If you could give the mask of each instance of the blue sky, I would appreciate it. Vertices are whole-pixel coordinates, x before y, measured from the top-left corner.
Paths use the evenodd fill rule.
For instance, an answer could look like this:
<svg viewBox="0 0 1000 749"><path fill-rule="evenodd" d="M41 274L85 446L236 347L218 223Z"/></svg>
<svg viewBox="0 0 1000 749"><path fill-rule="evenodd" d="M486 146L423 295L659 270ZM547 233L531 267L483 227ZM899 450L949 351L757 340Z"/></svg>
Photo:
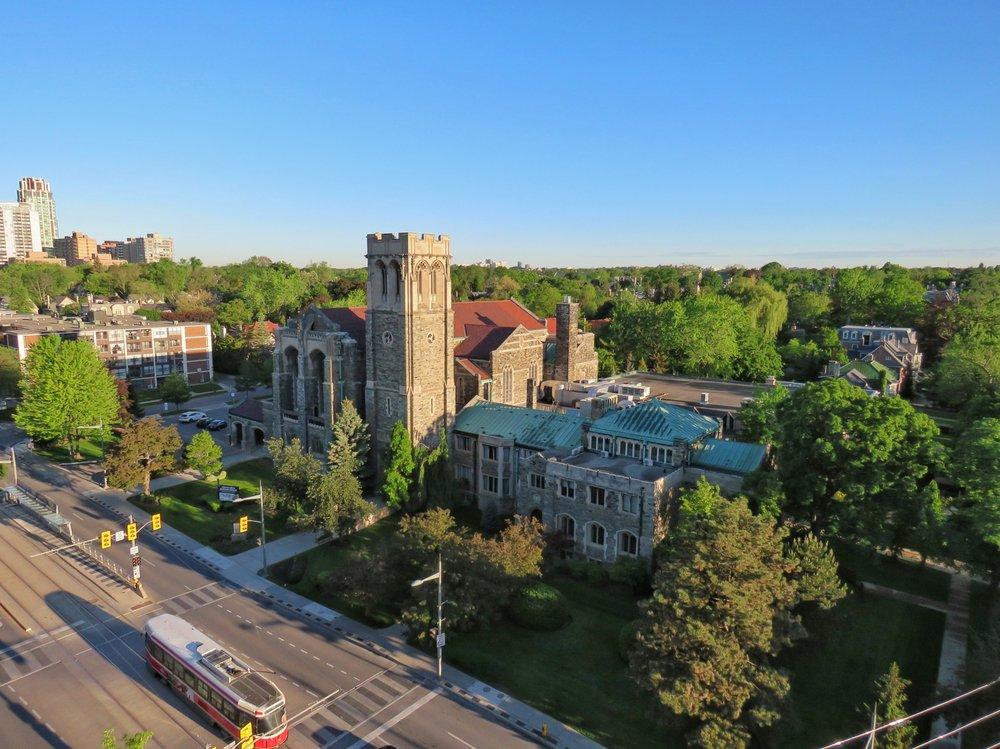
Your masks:
<svg viewBox="0 0 1000 749"><path fill-rule="evenodd" d="M916 2L665 3L184 3L159 4L11 3L4 9L0 48L6 74L0 101L0 200L13 198L19 176L42 176L53 182L62 233L80 229L103 240L155 230L175 236L177 254L217 264L260 253L298 263L322 259L336 266L361 265L366 232L407 230L450 233L457 262L488 258L574 266L659 263L844 265L892 260L909 265L1000 261L1000 2Z"/></svg>

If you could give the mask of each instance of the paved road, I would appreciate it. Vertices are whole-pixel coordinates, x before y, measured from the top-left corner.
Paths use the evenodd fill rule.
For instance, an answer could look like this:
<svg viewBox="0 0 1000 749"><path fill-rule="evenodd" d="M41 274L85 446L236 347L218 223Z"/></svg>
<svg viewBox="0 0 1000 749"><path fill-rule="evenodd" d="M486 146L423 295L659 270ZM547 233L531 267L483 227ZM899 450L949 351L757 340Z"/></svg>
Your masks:
<svg viewBox="0 0 1000 749"><path fill-rule="evenodd" d="M180 615L272 677L285 694L292 730L288 745L360 749L364 747L512 747L537 745L470 703L438 688L432 675L377 652L325 626L299 618L264 599L248 595L145 532L142 536L143 583L150 600L146 602L100 571L64 554L30 558L59 540L36 526L23 508L7 506L0 509L2 599L26 618L33 631L24 634L4 613L0 641L0 723L5 729L4 744L22 746L97 746L104 727L130 731L151 727L160 746L203 746L221 739L193 710L148 674L141 659L141 630L146 618L164 611ZM80 538L90 538L121 520L85 496L98 490L72 471L64 471L26 452L19 459L22 482L56 501ZM116 544L111 555L121 563L127 562L127 544Z"/></svg>

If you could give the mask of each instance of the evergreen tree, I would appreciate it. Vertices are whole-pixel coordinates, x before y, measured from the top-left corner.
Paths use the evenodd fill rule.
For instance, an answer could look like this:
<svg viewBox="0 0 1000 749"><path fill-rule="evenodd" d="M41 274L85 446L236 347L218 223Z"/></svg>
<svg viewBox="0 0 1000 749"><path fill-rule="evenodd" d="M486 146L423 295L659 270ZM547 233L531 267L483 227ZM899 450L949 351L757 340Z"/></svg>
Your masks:
<svg viewBox="0 0 1000 749"><path fill-rule="evenodd" d="M413 480L413 475L416 467L413 446L408 432L402 421L397 421L392 430L386 457L386 468L383 481L382 491L386 502L389 507L396 509L405 505L409 499Z"/></svg>
<svg viewBox="0 0 1000 749"><path fill-rule="evenodd" d="M67 439L71 455L77 456L82 427L90 427L101 424L106 428L118 422L119 399L114 379L102 362L92 344L84 340L64 340L58 336L42 336L29 350L25 362L24 376L21 381L22 399L14 414L14 422L33 439L44 441Z"/></svg>
<svg viewBox="0 0 1000 749"><path fill-rule="evenodd" d="M370 439L368 426L360 416L354 404L349 400L343 400L333 428L333 439L327 453L328 463L333 466L345 460L352 460L356 474L362 478L369 475L368 466Z"/></svg>
<svg viewBox="0 0 1000 749"><path fill-rule="evenodd" d="M906 691L911 682L901 676L898 664L892 661L888 671L875 681L876 703L874 708L868 707L867 712L877 711L879 724L905 717L908 713L906 705L907 698ZM918 730L917 725L912 722L891 728L878 734L876 745L881 749L909 749L915 742Z"/></svg>
<svg viewBox="0 0 1000 749"><path fill-rule="evenodd" d="M782 647L805 634L795 610L801 603L814 602L827 608L845 593L838 579L829 580L830 561L817 560L814 548L807 555L785 547L785 530L768 518L753 515L743 499L725 500L717 489L703 480L682 498L678 526L665 545L663 562L655 576L653 597L644 604L641 622L630 658L630 673L641 688L652 693L664 708L664 718L685 723L691 728L691 742L702 747L747 747L752 729L772 724L779 716L777 705L789 690L788 680L770 661Z"/></svg>
<svg viewBox="0 0 1000 749"><path fill-rule="evenodd" d="M357 475L357 465L346 443L347 438L345 433L337 435L335 445L340 442L339 449L343 451L344 458L330 465L329 471L311 482L308 488L308 494L311 510L308 523L312 527L322 529L332 534L342 535L354 530L363 519L374 511L373 505L364 499L362 487Z"/></svg>
<svg viewBox="0 0 1000 749"><path fill-rule="evenodd" d="M155 471L173 468L176 464L176 455L181 446L181 438L175 426L163 426L156 418L145 418L125 425L121 431L119 441L109 452L105 459L104 465L108 481L113 486L123 489L130 489L141 483L145 494L150 494L151 475Z"/></svg>
<svg viewBox="0 0 1000 749"><path fill-rule="evenodd" d="M187 466L201 473L204 477L217 476L222 468L222 449L207 431L199 431L191 439L185 448L185 461Z"/></svg>
<svg viewBox="0 0 1000 749"><path fill-rule="evenodd" d="M292 439L287 445L279 438L269 438L266 443L274 464L275 476L274 485L267 502L275 509L284 511L290 515L308 515L307 502L309 487L318 482L323 472L322 464L318 459L304 451L298 438Z"/></svg>

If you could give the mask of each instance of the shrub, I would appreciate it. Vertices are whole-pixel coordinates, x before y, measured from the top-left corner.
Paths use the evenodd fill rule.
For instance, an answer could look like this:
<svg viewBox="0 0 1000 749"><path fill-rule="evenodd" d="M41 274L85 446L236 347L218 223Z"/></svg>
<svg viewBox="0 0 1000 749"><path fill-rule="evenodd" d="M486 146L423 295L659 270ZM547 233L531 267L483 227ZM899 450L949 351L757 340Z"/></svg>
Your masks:
<svg viewBox="0 0 1000 749"><path fill-rule="evenodd" d="M205 504L212 512L217 513L222 510L222 503L215 499L206 499Z"/></svg>
<svg viewBox="0 0 1000 749"><path fill-rule="evenodd" d="M513 597L508 608L508 613L512 621L525 628L540 631L553 631L563 628L571 622L572 616L561 592L553 587L540 582L535 582L521 588Z"/></svg>
<svg viewBox="0 0 1000 749"><path fill-rule="evenodd" d="M650 582L650 574L646 563L642 560L632 557L619 557L612 566L609 573L610 580L615 583L627 586L636 594L641 594L649 590Z"/></svg>
<svg viewBox="0 0 1000 749"><path fill-rule="evenodd" d="M618 649L619 655L624 662L628 664L630 653L635 644L641 620L637 619L623 625L620 630L618 638Z"/></svg>

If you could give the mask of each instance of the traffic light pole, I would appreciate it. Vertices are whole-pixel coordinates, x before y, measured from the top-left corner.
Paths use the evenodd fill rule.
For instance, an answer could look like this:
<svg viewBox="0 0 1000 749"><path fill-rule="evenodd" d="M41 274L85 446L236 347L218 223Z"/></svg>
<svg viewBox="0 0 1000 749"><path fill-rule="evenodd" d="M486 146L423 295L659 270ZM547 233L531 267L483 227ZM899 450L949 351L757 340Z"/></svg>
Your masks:
<svg viewBox="0 0 1000 749"><path fill-rule="evenodd" d="M261 553L263 569L263 575L266 579L268 568L266 554L266 532L263 499L262 482L259 481L259 501L260 513L261 535Z"/></svg>

